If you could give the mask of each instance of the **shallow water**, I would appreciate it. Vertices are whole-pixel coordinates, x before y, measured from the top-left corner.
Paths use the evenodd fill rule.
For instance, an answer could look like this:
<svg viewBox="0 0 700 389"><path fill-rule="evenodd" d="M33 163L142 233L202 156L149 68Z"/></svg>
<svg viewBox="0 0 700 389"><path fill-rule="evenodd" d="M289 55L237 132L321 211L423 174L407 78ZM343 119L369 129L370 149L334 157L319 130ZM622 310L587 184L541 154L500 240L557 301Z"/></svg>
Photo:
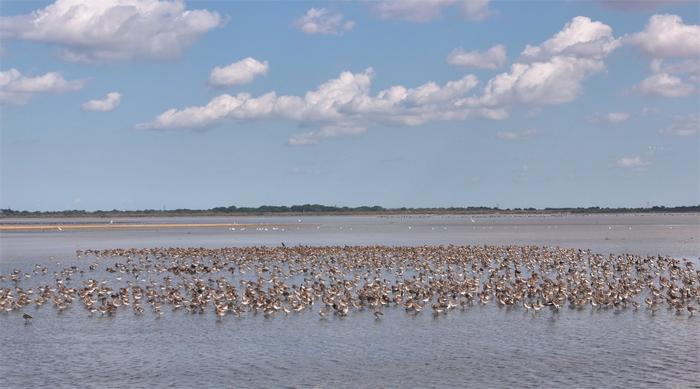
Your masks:
<svg viewBox="0 0 700 389"><path fill-rule="evenodd" d="M125 314L107 318L88 318L82 309L71 308L59 315L51 306L28 310L35 318L32 324L25 326L20 313L0 314L0 387L141 387L164 386L191 387L443 387L447 386L510 387L697 387L700 377L697 361L700 356L700 317L691 318L662 309L653 316L643 309L618 312L563 309L558 315L544 310L535 315L518 308L507 309L491 304L434 318L432 314L407 315L400 309L386 309L382 320L376 321L369 310L321 321L315 312L266 318L261 315L229 316L219 323L211 313L200 316L169 312L159 321L148 313L141 317ZM695 215L528 217L315 217L291 218L179 218L166 221L189 223L267 223L269 227L230 230L225 228L88 231L17 232L0 234L0 273L6 274L15 268L30 270L34 264L75 264L75 249L130 247L213 247L288 244L379 244L400 245L433 244L530 244L587 248L603 253L661 254L698 260L700 218ZM154 224L164 220L153 218L145 220Z"/></svg>

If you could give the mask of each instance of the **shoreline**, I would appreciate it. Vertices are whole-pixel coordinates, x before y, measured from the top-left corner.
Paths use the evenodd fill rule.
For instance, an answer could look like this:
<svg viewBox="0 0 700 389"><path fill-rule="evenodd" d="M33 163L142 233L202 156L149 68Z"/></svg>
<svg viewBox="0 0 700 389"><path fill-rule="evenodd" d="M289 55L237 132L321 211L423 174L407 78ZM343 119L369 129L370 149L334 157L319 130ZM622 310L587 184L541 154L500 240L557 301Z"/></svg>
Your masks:
<svg viewBox="0 0 700 389"><path fill-rule="evenodd" d="M435 216L550 216L559 215L563 216L574 215L648 215L671 214L700 214L700 207L692 206L688 207L638 208L558 208L536 209L492 209L446 208L388 209L368 211L360 210L294 211L235 211L221 212L208 210L136 211L68 211L43 212L23 211L19 212L5 213L0 210L0 224L3 220L12 219L35 219L50 218L54 219L65 218L71 219L78 218L112 219L119 218L167 218L190 217L278 217L333 216L367 216L390 217Z"/></svg>
<svg viewBox="0 0 700 389"><path fill-rule="evenodd" d="M198 219L202 220L211 219L241 218L233 222L218 222L198 223L191 220L178 222L178 216L148 216L131 217L127 216L113 217L78 216L72 217L28 217L0 218L0 232L62 231L67 230L122 230L155 229L200 228L284 228L298 225L297 222L266 223L259 220L248 223L244 222L245 218L302 217L302 215L272 215L254 216L250 215L240 216L203 216L179 216L179 218ZM577 217L608 216L612 217L625 216L645 217L650 216L695 216L700 218L700 212L674 212L598 213L479 213L465 214L459 213L431 214L390 214L314 215L304 214L303 217L349 217L370 216L378 218L399 219L426 218L435 216L446 217L466 218L473 217L487 219L504 217L527 218L533 217L546 218ZM148 219L155 220L149 224ZM156 220L158 219L172 219L170 220Z"/></svg>

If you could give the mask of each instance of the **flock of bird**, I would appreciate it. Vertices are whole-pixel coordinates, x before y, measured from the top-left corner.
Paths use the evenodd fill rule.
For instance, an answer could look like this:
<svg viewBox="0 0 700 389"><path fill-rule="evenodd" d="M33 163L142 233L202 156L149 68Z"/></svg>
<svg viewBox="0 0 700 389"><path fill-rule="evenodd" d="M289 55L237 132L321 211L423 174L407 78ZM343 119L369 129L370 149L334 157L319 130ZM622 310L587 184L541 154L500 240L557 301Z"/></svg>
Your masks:
<svg viewBox="0 0 700 389"><path fill-rule="evenodd" d="M660 256L618 255L600 255L587 250L533 246L451 246L362 246L120 249L77 251L75 265L67 266L55 261L47 266L37 264L29 271L17 269L0 276L0 316L22 311L24 321L31 323L32 316L25 312L31 307L52 306L59 313L77 306L93 317L109 317L125 311L140 315L150 311L157 319L167 312L214 313L219 320L229 315L258 314L272 316L314 311L324 320L332 316L346 317L356 311L369 310L380 321L386 308L400 309L413 315L426 311L439 315L493 302L504 309L521 309L536 314L542 310L584 309L605 310L644 309L653 314L663 306L679 315L692 316L700 304L700 273L692 261Z"/></svg>

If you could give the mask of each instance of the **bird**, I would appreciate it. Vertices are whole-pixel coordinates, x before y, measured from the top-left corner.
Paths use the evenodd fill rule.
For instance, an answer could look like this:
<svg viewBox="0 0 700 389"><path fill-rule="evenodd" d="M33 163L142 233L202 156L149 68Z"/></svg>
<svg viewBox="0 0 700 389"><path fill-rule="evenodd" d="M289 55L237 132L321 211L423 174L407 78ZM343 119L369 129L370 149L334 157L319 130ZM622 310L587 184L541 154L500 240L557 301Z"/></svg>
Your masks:
<svg viewBox="0 0 700 389"><path fill-rule="evenodd" d="M26 278L40 278L47 273L37 264L31 273L16 269L0 278L15 282L15 288L0 289L0 312L20 312L32 303L38 308L51 301L60 313L75 301L81 303L87 312L109 315L128 309L141 316L147 308L160 317L163 307L170 306L174 311L182 308L189 313L202 313L213 305L216 316L221 317L230 312L239 317L248 313L264 313L268 318L281 311L286 315L308 311L319 302L323 304L318 314L322 320L350 315L368 308L376 320L383 320L383 310L402 306L408 314L415 315L431 307L435 315L448 314L461 305L463 311L476 304L486 305L495 300L498 308L521 308L534 315L541 310L582 309L589 305L595 310L632 308L636 310L644 303L652 314L665 304L692 317L697 311L698 290L684 285L683 280L700 277L693 262L670 258L630 255L599 255L583 250L530 246L330 246L326 247L288 246L281 242L282 247L178 248L87 250L79 251L77 257L92 257L86 265L89 272L95 272L101 259L116 258L105 270L109 278L82 280L83 286L70 287L71 277L83 270L76 265L54 272L55 284L26 289L19 285ZM161 283L152 277L154 273L168 272ZM230 278L213 276L224 270L231 274ZM30 324L33 317L23 312L25 323ZM411 268L418 273L407 276ZM51 257L57 267L62 263Z"/></svg>

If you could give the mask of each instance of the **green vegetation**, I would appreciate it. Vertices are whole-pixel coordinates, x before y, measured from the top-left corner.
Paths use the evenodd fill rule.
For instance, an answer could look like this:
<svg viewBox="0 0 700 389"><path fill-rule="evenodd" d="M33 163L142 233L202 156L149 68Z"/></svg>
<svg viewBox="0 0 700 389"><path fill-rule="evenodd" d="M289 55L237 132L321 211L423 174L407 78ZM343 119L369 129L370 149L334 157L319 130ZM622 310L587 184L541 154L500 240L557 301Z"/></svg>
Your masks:
<svg viewBox="0 0 700 389"><path fill-rule="evenodd" d="M404 208L386 208L377 206L344 207L328 206L317 204L307 204L303 205L283 206L238 207L234 206L224 207L217 207L205 210L182 209L166 210L155 210L151 209L141 210L101 210L93 211L75 210L53 211L21 211L9 209L0 209L0 218L17 217L116 217L161 216L229 216L262 215L362 215L368 214L380 215L450 214L540 214L561 213L581 214L592 213L631 213L700 212L700 205L671 207L657 206L642 208L605 208L599 207L577 208L519 208L477 207Z"/></svg>

